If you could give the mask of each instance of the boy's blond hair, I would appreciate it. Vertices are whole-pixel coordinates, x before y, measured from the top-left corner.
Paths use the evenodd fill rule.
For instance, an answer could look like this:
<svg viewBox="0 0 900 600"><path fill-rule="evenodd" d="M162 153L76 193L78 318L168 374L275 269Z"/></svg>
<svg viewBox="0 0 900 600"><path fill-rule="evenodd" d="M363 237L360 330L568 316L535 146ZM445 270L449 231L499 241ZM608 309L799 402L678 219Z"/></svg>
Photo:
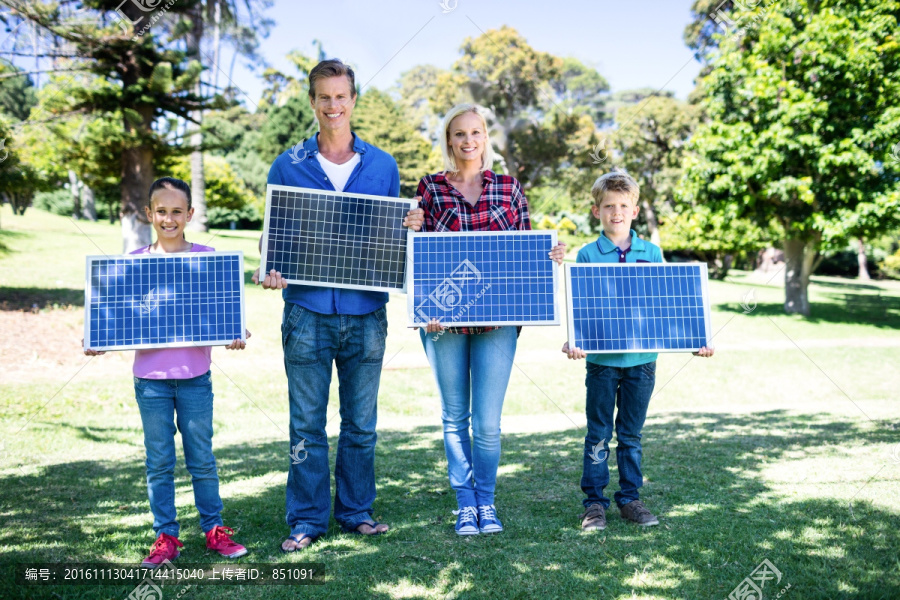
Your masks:
<svg viewBox="0 0 900 600"><path fill-rule="evenodd" d="M594 199L595 206L599 206L602 202L606 193L611 192L616 192L623 193L630 197L636 205L640 195L640 188L638 183L623 169L616 168L612 171L601 176L594 183L591 190L591 194Z"/></svg>

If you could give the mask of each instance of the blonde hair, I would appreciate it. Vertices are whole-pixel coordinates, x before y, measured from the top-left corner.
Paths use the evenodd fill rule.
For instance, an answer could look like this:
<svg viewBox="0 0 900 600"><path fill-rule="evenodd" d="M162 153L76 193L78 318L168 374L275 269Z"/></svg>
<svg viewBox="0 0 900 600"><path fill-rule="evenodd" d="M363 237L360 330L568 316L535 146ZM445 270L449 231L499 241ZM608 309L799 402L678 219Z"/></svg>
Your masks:
<svg viewBox="0 0 900 600"><path fill-rule="evenodd" d="M640 195L640 188L638 183L623 169L616 168L612 171L601 176L596 180L591 189L591 194L594 199L595 206L599 206L608 192L617 192L626 194L636 205Z"/></svg>
<svg viewBox="0 0 900 600"><path fill-rule="evenodd" d="M451 172L459 171L455 158L450 151L448 134L450 125L455 118L466 113L472 113L480 117L483 126L485 138L484 143L484 149L482 157L482 171L490 169L493 165L494 159L494 153L488 131L486 115L482 108L474 104L465 103L454 106L447 114L444 119L439 141L442 151L444 167L446 171Z"/></svg>

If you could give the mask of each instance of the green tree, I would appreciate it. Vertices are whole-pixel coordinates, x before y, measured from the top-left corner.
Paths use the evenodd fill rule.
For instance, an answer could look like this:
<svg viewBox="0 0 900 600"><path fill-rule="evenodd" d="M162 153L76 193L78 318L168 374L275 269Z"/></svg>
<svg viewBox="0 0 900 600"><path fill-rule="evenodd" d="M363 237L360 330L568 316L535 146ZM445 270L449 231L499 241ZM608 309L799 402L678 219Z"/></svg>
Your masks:
<svg viewBox="0 0 900 600"><path fill-rule="evenodd" d="M204 159L204 179L206 183L206 199L210 226L225 227L231 222L242 222L247 225L257 225L264 210L264 200L252 193L224 157L208 154ZM171 172L174 177L185 179L189 177L193 166L187 157L179 157L172 166Z"/></svg>
<svg viewBox="0 0 900 600"><path fill-rule="evenodd" d="M640 183L643 216L652 242L660 245L658 213L675 209L675 188L682 174L681 166L686 144L697 125L697 109L668 95L650 95L617 109L615 119L616 128L610 135L610 149L614 149L619 158L618 162ZM637 92L631 95L636 99L641 95Z"/></svg>
<svg viewBox="0 0 900 600"><path fill-rule="evenodd" d="M0 112L4 113L14 119L20 121L27 119L31 110L37 103L37 99L33 81L30 76L25 76L0 79ZM12 74L23 71L7 61L0 59L0 75Z"/></svg>
<svg viewBox="0 0 900 600"><path fill-rule="evenodd" d="M259 158L268 166L283 152L315 134L317 130L315 117L307 94L303 93L289 97L283 105L270 107L265 114L265 120L260 131L258 142Z"/></svg>
<svg viewBox="0 0 900 600"><path fill-rule="evenodd" d="M392 95L398 105L402 109L408 120L415 124L419 132L431 140L433 144L438 144L442 120L431 100L435 88L439 77L446 72L432 65L418 65L403 73L392 91Z"/></svg>
<svg viewBox="0 0 900 600"><path fill-rule="evenodd" d="M4 117L0 116L0 199L10 203L14 214L23 215L32 202L35 192L46 188L45 180L39 171L29 164L21 160L21 148L13 136L9 121Z"/></svg>
<svg viewBox="0 0 900 600"><path fill-rule="evenodd" d="M500 156L502 170L518 178L526 190L541 184L544 179L554 178L564 170L590 164L590 150L597 141L594 120L602 116L602 99L608 88L606 81L594 70L571 58L563 59L535 49L513 28L504 26L475 38L467 38L461 48L462 55L451 71L439 74L430 101L441 115L458 102L474 102L488 108L492 116L489 123L492 140Z"/></svg>
<svg viewBox="0 0 900 600"><path fill-rule="evenodd" d="M78 14L71 12L69 3L49 1L0 0L16 16L34 25L54 41L54 45L41 50L40 56L47 57L59 53L55 48L62 48L68 58L59 60L53 71L58 72L87 71L107 85L85 87L77 78L72 77L62 87L56 110L58 115L76 112L120 115L122 125L112 141L119 146L121 193L120 217L122 222L124 251L128 251L150 242L150 227L143 212L147 190L154 178L156 161L170 151L167 130L159 124L166 116L192 121L192 112L218 106L221 102L196 94L196 86L202 67L198 61L187 61L182 36L188 25L187 18L199 0L188 0L151 8L136 2L101 0L83 3L85 10Z"/></svg>
<svg viewBox="0 0 900 600"><path fill-rule="evenodd" d="M416 129L388 94L374 88L370 88L359 96L353 114L353 131L363 139L375 144L380 148L394 157L398 164L400 175L401 197L413 198L419 181L424 175L441 169L440 163L436 164L430 163L431 145Z"/></svg>
<svg viewBox="0 0 900 600"><path fill-rule="evenodd" d="M900 3L893 0L865 4L830 0L782 0L777 5L735 10L734 21L754 23L737 34L721 39L711 71L702 81L704 93L703 107L710 121L701 126L691 143L696 155L688 157L683 191L688 201L708 204L713 210L731 204L737 207L736 218L749 217L763 228L775 220L784 232L786 312L809 315L808 283L823 242L857 235L857 231L846 226L846 216L864 211L886 217L872 226L882 231L896 226L896 208L900 163L891 159L891 148L900 137L900 48L897 38Z"/></svg>

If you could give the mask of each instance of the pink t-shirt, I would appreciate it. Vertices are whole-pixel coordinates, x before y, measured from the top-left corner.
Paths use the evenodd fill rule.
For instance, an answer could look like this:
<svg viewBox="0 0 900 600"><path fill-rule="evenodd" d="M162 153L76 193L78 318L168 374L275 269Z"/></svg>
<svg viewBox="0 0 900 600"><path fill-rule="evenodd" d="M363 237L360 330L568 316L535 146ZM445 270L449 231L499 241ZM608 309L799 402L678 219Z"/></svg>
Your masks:
<svg viewBox="0 0 900 600"><path fill-rule="evenodd" d="M203 375L210 369L212 348L208 346L192 347L136 350L134 359L133 372L134 376L147 379L189 379ZM214 248L194 243L188 252L213 252ZM132 254L149 254L150 246L133 251Z"/></svg>

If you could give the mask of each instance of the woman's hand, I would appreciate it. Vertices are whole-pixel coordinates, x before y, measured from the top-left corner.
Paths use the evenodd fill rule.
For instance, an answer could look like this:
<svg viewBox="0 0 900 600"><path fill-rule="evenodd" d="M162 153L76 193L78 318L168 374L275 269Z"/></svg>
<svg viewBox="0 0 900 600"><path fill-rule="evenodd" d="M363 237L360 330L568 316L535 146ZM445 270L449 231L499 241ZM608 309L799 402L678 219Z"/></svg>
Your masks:
<svg viewBox="0 0 900 600"><path fill-rule="evenodd" d="M433 318L426 327L426 333L437 333L447 328L443 327L437 319Z"/></svg>
<svg viewBox="0 0 900 600"><path fill-rule="evenodd" d="M560 241L557 246L552 249L549 253L550 259L556 262L560 265L562 265L566 254L566 244Z"/></svg>
<svg viewBox="0 0 900 600"><path fill-rule="evenodd" d="M704 346L699 349L698 352L693 353L694 356L707 357L712 357L715 351L714 347L710 347Z"/></svg>

